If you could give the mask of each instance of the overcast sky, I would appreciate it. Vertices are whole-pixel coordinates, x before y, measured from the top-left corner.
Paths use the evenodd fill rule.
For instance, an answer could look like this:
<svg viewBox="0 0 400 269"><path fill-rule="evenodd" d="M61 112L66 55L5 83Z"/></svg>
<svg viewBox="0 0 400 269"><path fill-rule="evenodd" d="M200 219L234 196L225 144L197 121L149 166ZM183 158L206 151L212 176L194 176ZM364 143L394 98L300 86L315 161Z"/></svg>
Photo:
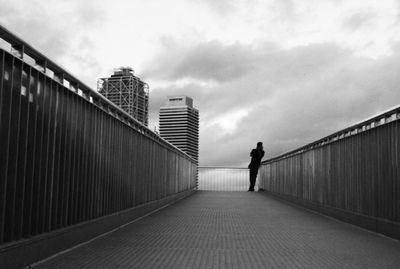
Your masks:
<svg viewBox="0 0 400 269"><path fill-rule="evenodd" d="M158 125L158 111L168 95L183 94L191 96L200 112L200 165L218 165L243 166L248 163L250 151L259 140L264 142L267 159L313 141L399 104L400 100L400 0L394 0L270 0L249 0L245 1L223 0L71 0L67 1L47 0L0 0L0 23L95 89L97 78L109 76L115 67L130 66L150 87L150 129Z"/></svg>

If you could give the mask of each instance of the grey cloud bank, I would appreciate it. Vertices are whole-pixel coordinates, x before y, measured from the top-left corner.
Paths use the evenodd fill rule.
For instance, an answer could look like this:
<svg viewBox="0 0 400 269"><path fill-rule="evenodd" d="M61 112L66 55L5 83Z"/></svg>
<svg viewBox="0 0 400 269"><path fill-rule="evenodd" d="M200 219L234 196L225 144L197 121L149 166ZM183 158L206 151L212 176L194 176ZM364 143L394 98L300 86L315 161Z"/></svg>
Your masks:
<svg viewBox="0 0 400 269"><path fill-rule="evenodd" d="M249 158L249 151L258 140L264 141L267 151L267 157L272 157L327 135L358 121L398 104L400 99L400 77L395 73L400 67L400 48L398 44L393 44L393 54L376 60L355 56L352 51L339 48L333 44L317 44L286 49L280 49L272 44L266 44L256 47L237 44L225 45L213 41L200 44L196 47L191 49L178 48L177 45L171 47L167 46L165 51L156 56L157 64L150 64L146 74L154 79L176 81L167 87L153 88L151 93L153 112L162 103L167 93L186 94L193 97L200 110L201 120L200 165L245 165ZM218 122L218 118L225 115L228 119L237 111L246 111L245 115L238 118L233 130L227 131ZM182 52L177 61L172 61L170 56L175 54L174 50ZM193 79L190 83L181 85L180 81L188 78ZM208 85L201 84L203 80L216 82ZM153 121L157 121L157 112L151 115Z"/></svg>

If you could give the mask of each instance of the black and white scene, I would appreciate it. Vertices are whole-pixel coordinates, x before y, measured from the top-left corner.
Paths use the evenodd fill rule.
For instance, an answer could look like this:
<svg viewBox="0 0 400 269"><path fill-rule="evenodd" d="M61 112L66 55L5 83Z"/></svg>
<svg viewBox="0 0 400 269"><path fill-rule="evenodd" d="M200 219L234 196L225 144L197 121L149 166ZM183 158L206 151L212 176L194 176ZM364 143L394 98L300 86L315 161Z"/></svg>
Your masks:
<svg viewBox="0 0 400 269"><path fill-rule="evenodd" d="M232 269L269 268L273 269L400 268L400 0L169 0L11 0L0 0L0 269L46 268Z"/></svg>

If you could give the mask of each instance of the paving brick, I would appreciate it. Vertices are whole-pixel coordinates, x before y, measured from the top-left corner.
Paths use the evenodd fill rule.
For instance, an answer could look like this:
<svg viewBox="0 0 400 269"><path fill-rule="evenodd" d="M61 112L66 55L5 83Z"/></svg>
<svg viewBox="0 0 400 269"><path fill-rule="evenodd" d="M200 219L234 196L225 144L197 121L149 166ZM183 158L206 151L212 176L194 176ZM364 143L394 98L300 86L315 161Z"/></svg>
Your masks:
<svg viewBox="0 0 400 269"><path fill-rule="evenodd" d="M400 242L355 227L281 202L260 193L242 192L198 192L192 196L103 237L35 266L37 268L245 268L400 268Z"/></svg>

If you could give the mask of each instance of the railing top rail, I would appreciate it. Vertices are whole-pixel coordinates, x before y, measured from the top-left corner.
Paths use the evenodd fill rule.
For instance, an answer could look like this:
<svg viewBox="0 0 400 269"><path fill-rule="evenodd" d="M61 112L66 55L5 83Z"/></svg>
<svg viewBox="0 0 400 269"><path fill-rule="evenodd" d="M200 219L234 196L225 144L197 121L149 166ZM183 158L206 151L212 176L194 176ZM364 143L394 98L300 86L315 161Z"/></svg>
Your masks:
<svg viewBox="0 0 400 269"><path fill-rule="evenodd" d="M221 166L200 166L197 168L202 169L237 169L239 170L244 169L248 170L248 168L246 167L237 167Z"/></svg>
<svg viewBox="0 0 400 269"><path fill-rule="evenodd" d="M351 125L351 126L336 132L332 134L310 143L298 148L277 156L264 161L261 163L267 163L292 156L312 149L321 146L358 134L376 127L384 125L394 121L400 120L400 106L397 106L384 112L372 117L355 124Z"/></svg>
<svg viewBox="0 0 400 269"><path fill-rule="evenodd" d="M67 81L69 85L69 89L78 94L79 90L82 91L81 97L87 100L114 117L128 125L142 134L145 135L155 141L168 147L178 153L195 162L196 162L193 158L153 132L147 127L99 93L88 86L73 75L27 43L22 39L11 32L1 25L0 26L0 39L1 39L11 45L11 49L19 52L19 55L12 55L18 57L24 61L25 54L35 61L35 67L46 75L57 81L65 87L65 81ZM53 72L53 78L48 74Z"/></svg>

